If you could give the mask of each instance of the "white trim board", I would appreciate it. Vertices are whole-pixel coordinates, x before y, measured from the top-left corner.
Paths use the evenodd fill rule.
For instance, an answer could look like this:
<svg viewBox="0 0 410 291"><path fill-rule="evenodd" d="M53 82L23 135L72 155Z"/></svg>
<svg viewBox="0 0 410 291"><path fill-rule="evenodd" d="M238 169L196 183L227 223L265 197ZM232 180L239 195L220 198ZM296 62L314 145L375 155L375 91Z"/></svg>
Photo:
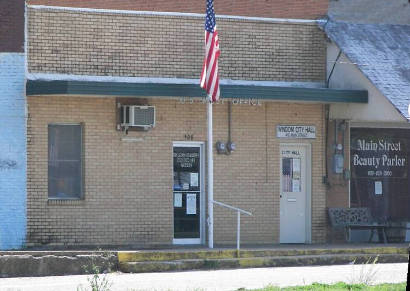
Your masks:
<svg viewBox="0 0 410 291"><path fill-rule="evenodd" d="M366 128L385 128L404 129L409 129L410 127L410 120L406 120L408 121L403 121L402 123L398 122L384 122L382 121L368 122L350 121L350 127L353 128L361 127Z"/></svg>
<svg viewBox="0 0 410 291"><path fill-rule="evenodd" d="M51 6L42 5L28 5L29 8L36 9L60 10L67 11L87 12L92 13L122 14L138 15L155 16L164 16L181 17L204 18L206 14L193 13L171 12L144 11L125 10L107 9L90 8L72 7ZM240 20L262 22L278 23L301 24L305 24L316 25L317 20L305 19L274 18L241 16L221 15L216 15L216 19L225 19Z"/></svg>
<svg viewBox="0 0 410 291"><path fill-rule="evenodd" d="M172 242L175 245L200 245L201 243L201 239L176 239L174 238Z"/></svg>

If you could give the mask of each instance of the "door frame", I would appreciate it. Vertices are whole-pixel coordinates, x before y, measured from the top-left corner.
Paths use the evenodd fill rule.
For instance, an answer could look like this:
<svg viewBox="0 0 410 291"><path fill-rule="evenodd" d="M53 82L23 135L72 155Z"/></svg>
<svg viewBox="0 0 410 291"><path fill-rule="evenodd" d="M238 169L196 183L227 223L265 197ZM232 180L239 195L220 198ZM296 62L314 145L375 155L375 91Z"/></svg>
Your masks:
<svg viewBox="0 0 410 291"><path fill-rule="evenodd" d="M200 195L200 238L198 239L194 238L190 239L191 238L174 239L174 228L172 223L172 243L176 245L184 245L201 244L205 244L205 156L204 158L205 150L205 142L195 141L174 141L172 145L172 178L174 169L173 164L173 151L174 147L199 147L200 151L200 188L201 186ZM174 221L174 204L172 201L172 221ZM172 196L174 191L172 190Z"/></svg>
<svg viewBox="0 0 410 291"><path fill-rule="evenodd" d="M279 193L278 198L282 190L282 181L281 174L282 176L281 170L282 158L281 154L282 148L291 147L301 147L305 149L306 157L305 156L306 162L306 171L305 175L306 185L305 184L306 192L306 198L305 213L306 217L305 226L305 243L311 244L312 238L312 179L312 150L311 152L312 145L309 143L279 143L279 173L280 171L279 177L280 183ZM280 230L281 226L280 215L279 216L279 243L280 241ZM279 201L279 213L280 211L280 199Z"/></svg>

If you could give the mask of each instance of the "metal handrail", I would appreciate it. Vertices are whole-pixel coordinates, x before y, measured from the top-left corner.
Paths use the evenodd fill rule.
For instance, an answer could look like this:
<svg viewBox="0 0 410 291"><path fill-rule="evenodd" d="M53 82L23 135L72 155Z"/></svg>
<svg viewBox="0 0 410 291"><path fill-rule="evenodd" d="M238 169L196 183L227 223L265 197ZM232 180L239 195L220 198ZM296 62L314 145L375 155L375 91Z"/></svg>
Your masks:
<svg viewBox="0 0 410 291"><path fill-rule="evenodd" d="M237 249L239 252L240 248L240 215L241 213L245 214L249 216L253 216L252 213L236 207L217 201L213 200L213 203L226 208L233 210L237 212Z"/></svg>

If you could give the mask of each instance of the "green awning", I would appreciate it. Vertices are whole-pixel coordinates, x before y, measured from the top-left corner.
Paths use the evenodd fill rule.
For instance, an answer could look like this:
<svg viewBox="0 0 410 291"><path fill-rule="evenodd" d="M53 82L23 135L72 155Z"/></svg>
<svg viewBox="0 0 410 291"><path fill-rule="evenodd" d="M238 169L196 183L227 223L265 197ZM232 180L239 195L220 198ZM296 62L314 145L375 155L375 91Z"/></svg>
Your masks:
<svg viewBox="0 0 410 291"><path fill-rule="evenodd" d="M61 81L27 80L26 91L27 96L38 95L87 95L146 98L147 97L168 97L172 98L187 97L205 97L204 91L196 84L149 83L104 82L96 81ZM343 103L368 103L368 92L365 90L344 90L325 88L312 88L290 87L270 86L248 85L221 85L221 98L251 98L263 100L304 101L308 101L324 103L342 102Z"/></svg>

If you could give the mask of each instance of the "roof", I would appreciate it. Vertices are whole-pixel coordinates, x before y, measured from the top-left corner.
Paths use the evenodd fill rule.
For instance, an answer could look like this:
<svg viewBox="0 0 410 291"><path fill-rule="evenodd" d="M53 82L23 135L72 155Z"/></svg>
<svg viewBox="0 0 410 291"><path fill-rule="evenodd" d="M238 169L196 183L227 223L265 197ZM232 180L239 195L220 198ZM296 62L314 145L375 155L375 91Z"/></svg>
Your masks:
<svg viewBox="0 0 410 291"><path fill-rule="evenodd" d="M352 63L354 63L369 80L395 107L405 118L410 119L409 113L410 91L410 25L370 24L359 24L331 21L322 25L329 38L336 44Z"/></svg>
<svg viewBox="0 0 410 291"><path fill-rule="evenodd" d="M405 25L410 24L410 4L408 0L339 0L335 1L329 1L329 6L328 13L333 20L343 21L359 23L378 23L401 24Z"/></svg>

